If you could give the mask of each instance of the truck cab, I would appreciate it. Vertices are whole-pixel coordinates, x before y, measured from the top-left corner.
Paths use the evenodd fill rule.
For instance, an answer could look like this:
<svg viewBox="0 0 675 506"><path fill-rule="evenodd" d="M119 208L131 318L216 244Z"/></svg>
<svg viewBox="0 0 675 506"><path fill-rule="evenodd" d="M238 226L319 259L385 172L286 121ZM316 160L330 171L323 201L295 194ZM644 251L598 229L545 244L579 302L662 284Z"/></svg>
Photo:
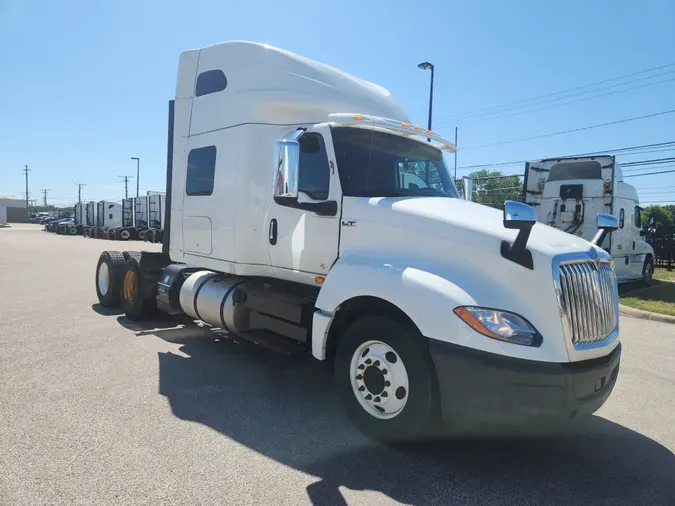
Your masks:
<svg viewBox="0 0 675 506"><path fill-rule="evenodd" d="M180 55L175 99L169 103L166 216L162 253L103 252L96 267L96 293L102 306L121 306L128 319L139 320L158 310L170 314L184 314L252 342L287 354L304 353L333 365L337 391L351 420L367 434L387 441L421 436L439 418L450 426L484 420L509 424L555 419L569 420L595 412L607 399L616 383L621 353L616 275L609 254L597 245L619 225L615 217L599 212L593 242L538 222L533 208L520 202L506 201L504 212L461 199L442 155L457 148L439 134L415 125L386 89L325 65L268 45L246 42L225 42Z"/></svg>
<svg viewBox="0 0 675 506"><path fill-rule="evenodd" d="M649 281L653 275L654 267L653 248L645 240L641 220L641 210L636 189L624 181L622 171L614 156L592 156L549 159L527 162L525 174L525 201L535 209L538 221L591 241L595 233L595 216L599 213L608 213L616 216L620 228L609 235L603 247L613 258L619 282L641 279Z"/></svg>

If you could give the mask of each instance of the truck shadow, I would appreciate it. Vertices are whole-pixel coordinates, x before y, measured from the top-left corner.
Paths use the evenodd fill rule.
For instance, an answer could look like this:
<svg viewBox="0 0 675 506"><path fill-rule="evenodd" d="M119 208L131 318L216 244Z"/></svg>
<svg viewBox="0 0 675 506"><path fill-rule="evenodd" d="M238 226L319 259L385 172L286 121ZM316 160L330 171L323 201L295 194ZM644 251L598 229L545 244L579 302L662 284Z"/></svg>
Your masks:
<svg viewBox="0 0 675 506"><path fill-rule="evenodd" d="M396 448L383 446L368 439L352 428L334 399L329 368L307 357L282 357L206 327L199 328L187 320L178 325L162 320L140 325L120 317L117 321L140 336L154 335L180 345L181 354L159 353L159 393L167 398L176 417L207 426L265 456L319 479L306 488L312 504L347 504L339 488L377 491L397 501L409 504L600 504L675 504L675 457L668 449L641 434L597 416L573 425L563 433L539 437L464 439L454 438Z"/></svg>

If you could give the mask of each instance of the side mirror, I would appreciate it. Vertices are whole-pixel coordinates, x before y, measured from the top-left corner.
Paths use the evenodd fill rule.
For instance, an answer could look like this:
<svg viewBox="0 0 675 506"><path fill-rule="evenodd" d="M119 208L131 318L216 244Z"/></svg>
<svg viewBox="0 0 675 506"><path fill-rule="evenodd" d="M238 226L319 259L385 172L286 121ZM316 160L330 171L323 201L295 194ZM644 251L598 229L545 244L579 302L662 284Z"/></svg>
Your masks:
<svg viewBox="0 0 675 506"><path fill-rule="evenodd" d="M507 200L504 205L503 220L503 226L508 229L518 229L519 232L513 244L506 241L502 241L501 248L501 253L503 257L513 261L529 269L533 269L533 260L530 251L526 248L530 233L532 228L536 222L536 213L533 207L521 202Z"/></svg>
<svg viewBox="0 0 675 506"><path fill-rule="evenodd" d="M506 229L518 229L531 228L536 222L536 214L533 207L523 203L515 201L507 200L504 205L503 224Z"/></svg>
<svg viewBox="0 0 675 506"><path fill-rule="evenodd" d="M596 220L596 225L598 230L591 242L597 246L602 248L602 243L607 235L619 228L619 223L617 217L613 215L605 213L598 213Z"/></svg>
<svg viewBox="0 0 675 506"><path fill-rule="evenodd" d="M463 199L466 200L471 201L472 199L472 186L473 188L472 182L472 178L467 176L463 176L462 179Z"/></svg>
<svg viewBox="0 0 675 506"><path fill-rule="evenodd" d="M298 141L294 140L283 139L275 141L275 170L274 197L284 197L297 198L298 194L299 170L299 164L300 146Z"/></svg>

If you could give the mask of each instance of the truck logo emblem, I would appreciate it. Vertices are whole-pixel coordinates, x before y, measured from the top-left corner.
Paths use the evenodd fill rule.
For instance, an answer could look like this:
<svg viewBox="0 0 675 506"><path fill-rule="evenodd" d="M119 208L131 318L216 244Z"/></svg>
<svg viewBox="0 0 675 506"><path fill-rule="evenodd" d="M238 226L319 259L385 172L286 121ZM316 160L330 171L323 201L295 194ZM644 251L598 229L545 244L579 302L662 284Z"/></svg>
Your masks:
<svg viewBox="0 0 675 506"><path fill-rule="evenodd" d="M589 252L590 252L591 260L595 269L595 270L599 270L601 260L597 252L593 247Z"/></svg>

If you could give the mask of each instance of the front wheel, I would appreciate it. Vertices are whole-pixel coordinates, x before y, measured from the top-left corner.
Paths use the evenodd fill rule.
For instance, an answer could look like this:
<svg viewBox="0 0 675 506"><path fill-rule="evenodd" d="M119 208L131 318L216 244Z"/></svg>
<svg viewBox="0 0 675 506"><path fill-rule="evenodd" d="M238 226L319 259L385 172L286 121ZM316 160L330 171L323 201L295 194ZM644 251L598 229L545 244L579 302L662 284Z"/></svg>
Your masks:
<svg viewBox="0 0 675 506"><path fill-rule="evenodd" d="M388 318L382 317L364 317L351 325L345 332L338 347L335 363L335 376L339 395L347 413L354 424L366 434L376 439L388 442L412 440L424 436L424 432L431 427L435 417L436 396L434 392L434 379L433 366L422 337L414 331Z"/></svg>
<svg viewBox="0 0 675 506"><path fill-rule="evenodd" d="M652 280L654 272L654 266L653 259L648 257L645 261L643 268L643 273L642 277L643 281L648 282Z"/></svg>

